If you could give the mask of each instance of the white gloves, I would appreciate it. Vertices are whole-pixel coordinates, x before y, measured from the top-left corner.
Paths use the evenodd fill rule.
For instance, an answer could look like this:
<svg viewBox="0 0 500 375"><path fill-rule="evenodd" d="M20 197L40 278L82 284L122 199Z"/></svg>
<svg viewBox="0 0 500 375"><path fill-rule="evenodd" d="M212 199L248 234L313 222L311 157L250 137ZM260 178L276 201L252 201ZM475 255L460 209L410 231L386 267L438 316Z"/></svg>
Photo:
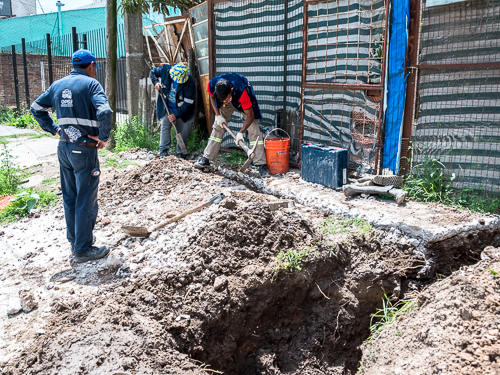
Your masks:
<svg viewBox="0 0 500 375"><path fill-rule="evenodd" d="M239 131L236 135L236 142L239 146L240 142L246 143L244 141L244 134L240 132Z"/></svg>
<svg viewBox="0 0 500 375"><path fill-rule="evenodd" d="M225 118L221 115L216 115L215 118L214 122L214 126L215 128L219 127L222 131L223 127L222 124L226 122Z"/></svg>

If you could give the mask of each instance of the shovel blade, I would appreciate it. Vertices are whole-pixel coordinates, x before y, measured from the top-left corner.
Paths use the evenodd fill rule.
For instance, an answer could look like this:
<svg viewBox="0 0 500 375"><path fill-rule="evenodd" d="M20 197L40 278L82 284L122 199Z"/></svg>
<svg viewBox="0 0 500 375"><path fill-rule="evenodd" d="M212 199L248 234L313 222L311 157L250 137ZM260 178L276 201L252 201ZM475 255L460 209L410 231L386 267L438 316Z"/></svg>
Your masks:
<svg viewBox="0 0 500 375"><path fill-rule="evenodd" d="M149 233L147 228L146 227L126 226L122 226L121 229L128 235L132 237L148 237L150 233Z"/></svg>

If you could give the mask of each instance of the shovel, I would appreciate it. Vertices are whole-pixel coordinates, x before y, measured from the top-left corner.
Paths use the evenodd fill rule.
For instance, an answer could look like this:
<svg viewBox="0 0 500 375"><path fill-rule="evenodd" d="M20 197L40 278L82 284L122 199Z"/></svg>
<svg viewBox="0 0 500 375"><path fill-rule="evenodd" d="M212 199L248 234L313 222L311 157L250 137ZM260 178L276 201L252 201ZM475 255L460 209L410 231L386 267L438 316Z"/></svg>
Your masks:
<svg viewBox="0 0 500 375"><path fill-rule="evenodd" d="M175 138L176 136L177 143L179 146L183 154L187 156L188 152L181 135L178 131L176 127L176 123L175 121L171 121L172 126L173 126L176 133ZM170 116L170 113L168 109L166 101L164 97L163 90L163 85L161 85L160 96L163 102L167 115L168 116Z"/></svg>
<svg viewBox="0 0 500 375"><path fill-rule="evenodd" d="M181 219L190 214L200 211L205 208L213 204L219 203L225 198L224 194L220 193L213 197L208 201L188 210L185 211L173 217L154 226L150 228L143 227L129 226L122 226L122 230L128 235L132 237L147 237L153 232Z"/></svg>
<svg viewBox="0 0 500 375"><path fill-rule="evenodd" d="M244 172L248 167L251 163L255 156L255 150L258 144L259 138L258 136L256 140L255 144L251 150L244 142L238 143L237 143L237 139L235 134L232 131L227 125L228 124L224 123L222 124L225 130L231 135L239 147L241 147L246 153L248 157L247 161L240 167L239 172Z"/></svg>

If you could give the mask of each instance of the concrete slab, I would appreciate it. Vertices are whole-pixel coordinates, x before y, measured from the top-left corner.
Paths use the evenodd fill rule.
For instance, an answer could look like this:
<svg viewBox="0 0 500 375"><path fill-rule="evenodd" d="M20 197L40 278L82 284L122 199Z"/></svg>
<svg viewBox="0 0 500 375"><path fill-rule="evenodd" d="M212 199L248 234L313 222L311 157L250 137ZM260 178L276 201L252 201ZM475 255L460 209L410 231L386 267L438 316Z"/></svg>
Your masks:
<svg viewBox="0 0 500 375"><path fill-rule="evenodd" d="M0 137L16 135L20 135L24 134L35 133L36 131L32 129L22 129L11 126L4 125L0 125Z"/></svg>
<svg viewBox="0 0 500 375"><path fill-rule="evenodd" d="M7 145L9 151L14 158L14 165L24 168L42 163L47 156L55 156L57 153L57 147L59 140L55 138L43 137L44 138L28 139L10 141Z"/></svg>
<svg viewBox="0 0 500 375"><path fill-rule="evenodd" d="M500 227L500 219L497 215L474 213L469 211L437 204L426 204L408 201L399 207L394 200L384 200L374 197L366 199L360 197L346 198L343 192L333 190L329 188L302 180L299 173L290 173L284 176L267 179L252 178L249 175L228 170L221 169L220 172L229 178L240 181L265 193L271 194L283 199L289 199L306 206L349 217L363 218L376 228L392 232L396 232L415 239L422 243L430 244L449 239L460 234L475 234L480 231L498 231Z"/></svg>

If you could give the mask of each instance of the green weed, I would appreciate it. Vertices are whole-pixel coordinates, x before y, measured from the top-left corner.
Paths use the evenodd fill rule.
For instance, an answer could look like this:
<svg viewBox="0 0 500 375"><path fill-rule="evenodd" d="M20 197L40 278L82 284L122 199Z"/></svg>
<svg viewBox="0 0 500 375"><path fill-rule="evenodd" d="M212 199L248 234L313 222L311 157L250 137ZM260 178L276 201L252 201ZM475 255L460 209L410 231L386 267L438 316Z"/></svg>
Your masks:
<svg viewBox="0 0 500 375"><path fill-rule="evenodd" d="M201 126L196 126L194 130L189 134L188 140L186 146L189 154L203 154L204 150L208 144L208 140L203 139L203 132L200 127ZM171 133L171 146L170 150L176 153L177 147L177 140L175 131L172 126Z"/></svg>
<svg viewBox="0 0 500 375"><path fill-rule="evenodd" d="M281 251L276 257L276 264L273 271L272 281L276 280L278 276L282 271L286 271L291 272L296 269L297 270L302 270L302 267L312 249L311 247L307 247L303 249L298 251L297 250Z"/></svg>
<svg viewBox="0 0 500 375"><path fill-rule="evenodd" d="M0 196L5 195L15 194L17 192L19 183L21 179L20 174L20 170L18 167L14 167L13 162L13 158L5 144L3 144L3 149L0 155L1 160L0 167Z"/></svg>
<svg viewBox="0 0 500 375"><path fill-rule="evenodd" d="M1 107L0 110L0 124L9 125L15 117L15 111L11 108L5 109L7 108Z"/></svg>
<svg viewBox="0 0 500 375"><path fill-rule="evenodd" d="M42 209L57 204L58 198L54 193L45 191L44 190L36 191L30 189L17 194L11 201L11 203L0 212L0 223L4 223L13 222L28 215L33 209Z"/></svg>
<svg viewBox="0 0 500 375"><path fill-rule="evenodd" d="M327 234L342 234L349 233L356 234L363 237L369 233L372 229L371 225L365 220L358 218L346 218L338 215L334 215L324 220L320 224L322 233Z"/></svg>
<svg viewBox="0 0 500 375"><path fill-rule="evenodd" d="M370 328L371 336L365 341L369 342L373 341L382 331L390 326L399 319L403 315L410 312L416 305L415 300L400 300L394 305L390 302L390 298L385 294L383 300L382 298L383 305L382 309L378 310L374 315L373 313L370 322Z"/></svg>
<svg viewBox="0 0 500 375"><path fill-rule="evenodd" d="M498 275L498 272L497 272L493 270L488 268L489 271L494 275Z"/></svg>
<svg viewBox="0 0 500 375"><path fill-rule="evenodd" d="M149 129L148 125L141 122L138 116L126 121L122 124L117 124L115 132L115 140L116 142L115 151L119 152L138 147L141 148L146 148L152 150L158 150L159 146L160 136L159 132Z"/></svg>
<svg viewBox="0 0 500 375"><path fill-rule="evenodd" d="M10 124L7 124L18 128L26 129L25 128L31 129L40 130L42 130L41 129L38 124L38 123L30 112L25 112L25 113L15 116L15 118L11 120Z"/></svg>
<svg viewBox="0 0 500 375"><path fill-rule="evenodd" d="M425 157L423 162L414 166L410 174L406 177L403 189L407 191L410 198L427 203L432 202L451 203L452 190L451 186L455 178L454 172L448 179L445 174L446 167L438 160Z"/></svg>
<svg viewBox="0 0 500 375"><path fill-rule="evenodd" d="M498 194L485 192L484 190L476 188L464 188L460 191L455 191L451 199L452 204L461 208L468 209L472 211L486 213L500 213L500 198Z"/></svg>
<svg viewBox="0 0 500 375"><path fill-rule="evenodd" d="M51 177L53 178L46 179L41 182L44 185L52 185L57 183L59 179L56 177Z"/></svg>

